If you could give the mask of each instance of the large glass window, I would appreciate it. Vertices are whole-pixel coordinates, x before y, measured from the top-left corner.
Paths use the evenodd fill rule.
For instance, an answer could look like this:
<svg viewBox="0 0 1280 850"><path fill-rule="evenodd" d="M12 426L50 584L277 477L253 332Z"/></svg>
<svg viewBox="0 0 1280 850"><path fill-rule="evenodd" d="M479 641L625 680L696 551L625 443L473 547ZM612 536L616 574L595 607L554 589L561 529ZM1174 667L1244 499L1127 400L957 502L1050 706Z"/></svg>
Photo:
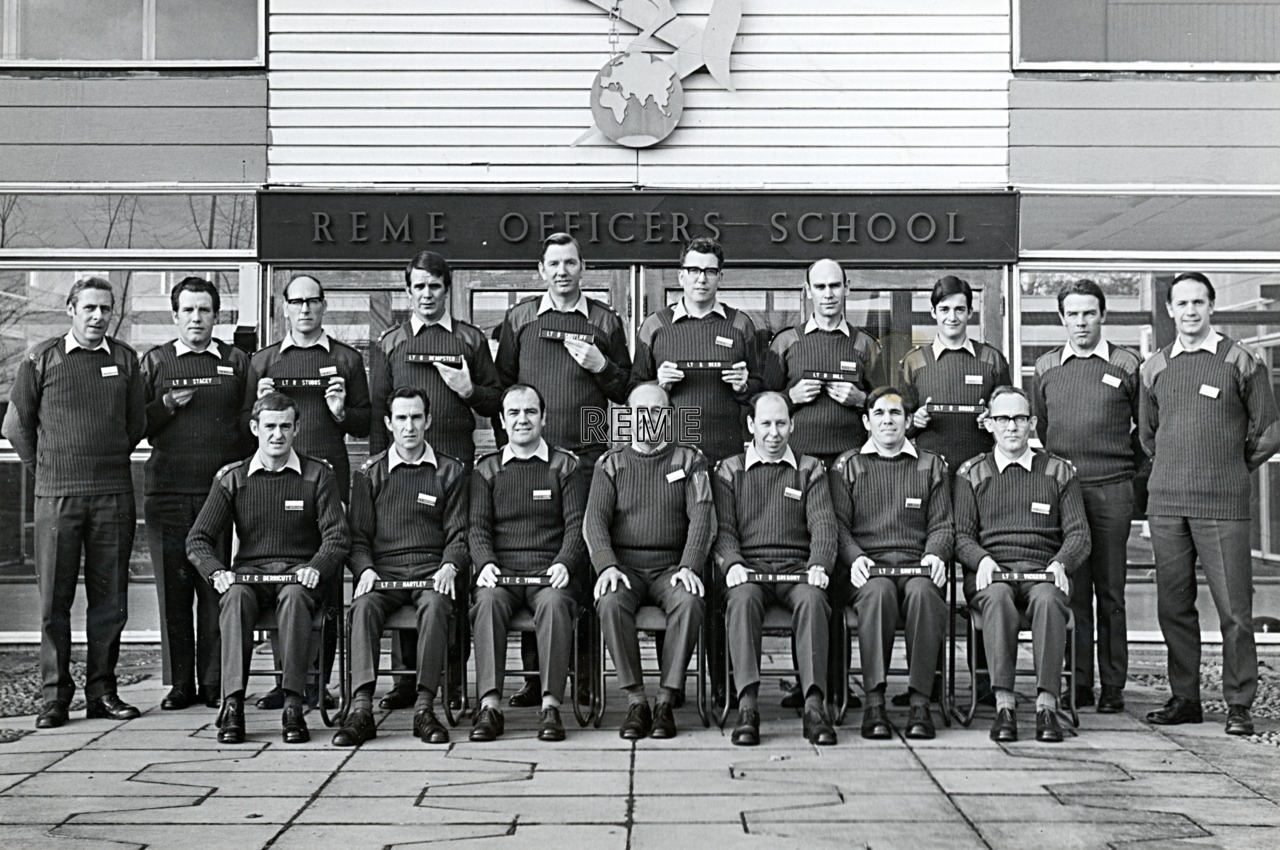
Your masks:
<svg viewBox="0 0 1280 850"><path fill-rule="evenodd" d="M1108 63L1264 65L1280 63L1280 0L1017 0L1019 64L1046 63L1092 64Z"/></svg>

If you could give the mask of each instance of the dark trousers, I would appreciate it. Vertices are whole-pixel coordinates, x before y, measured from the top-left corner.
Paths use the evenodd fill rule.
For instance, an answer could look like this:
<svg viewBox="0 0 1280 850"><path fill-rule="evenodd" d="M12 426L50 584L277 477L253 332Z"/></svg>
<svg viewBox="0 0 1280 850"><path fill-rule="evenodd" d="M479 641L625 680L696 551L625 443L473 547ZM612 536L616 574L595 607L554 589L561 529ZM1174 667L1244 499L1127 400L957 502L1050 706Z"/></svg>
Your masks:
<svg viewBox="0 0 1280 850"><path fill-rule="evenodd" d="M1076 622L1075 637L1077 686L1092 688L1094 681L1095 597L1096 603L1097 659L1099 678L1103 686L1123 689L1127 680L1128 653L1125 589L1127 570L1127 543L1130 532L1133 507L1133 485L1131 480L1107 484L1083 486L1082 491L1091 537L1091 554L1072 576L1071 606Z"/></svg>
<svg viewBox="0 0 1280 850"><path fill-rule="evenodd" d="M449 639L449 618L454 603L450 597L429 589L412 590L374 590L354 599L351 608L351 662L353 690L357 690L375 683L381 647L381 635L387 618L402 607L411 604L415 607L417 616L416 662L417 680L420 686L435 694L438 688Z"/></svg>
<svg viewBox="0 0 1280 850"><path fill-rule="evenodd" d="M806 583L770 585L747 583L727 589L726 614L728 653L736 686L740 693L760 681L759 669L762 646L764 612L770 604L783 604L791 613L793 635L802 691L806 696L815 685L825 696L827 689L830 605L826 592Z"/></svg>
<svg viewBox="0 0 1280 850"><path fill-rule="evenodd" d="M482 697L491 692L502 693L508 634L514 614L527 606L533 614L538 655L537 667L541 679L543 692L562 699L567 678L573 639L575 604L572 586L561 589L546 586L499 586L475 589L470 613L472 624L478 692Z"/></svg>
<svg viewBox="0 0 1280 850"><path fill-rule="evenodd" d="M636 612L641 605L650 604L660 606L667 616L665 638L660 654L660 686L679 691L684 685L690 660L696 645L704 614L703 598L689 592L679 581L673 588L671 581L679 570L679 566L657 570L641 570L621 567L631 584L630 590L620 582L616 590L603 594L595 603L604 637L618 674L619 687L626 689L643 684L639 640L636 624Z"/></svg>
<svg viewBox="0 0 1280 850"><path fill-rule="evenodd" d="M252 633L261 611L274 606L277 623L276 656L283 672L281 686L286 690L300 695L304 693L308 671L314 657L311 639L313 618L325 594L323 582L317 588L309 590L300 584L274 585L233 585L221 598L220 626L222 637L221 651L223 696L245 690L252 649Z"/></svg>
<svg viewBox="0 0 1280 850"><path fill-rule="evenodd" d="M1201 632L1197 608L1196 559L1198 555L1219 616L1223 638L1223 690L1226 703L1252 706L1257 690L1258 663L1252 616L1252 562L1249 520L1225 520L1150 515L1149 519L1156 565L1158 619L1168 648L1168 669L1172 694L1186 699L1200 701Z"/></svg>
<svg viewBox="0 0 1280 850"><path fill-rule="evenodd" d="M43 700L70 702L76 690L70 672L71 636L71 612L83 558L87 605L86 625L87 645L85 697L93 698L117 692L116 669L122 632L127 620L127 594L129 563L136 529L136 510L133 492L91 496L36 496L34 509L36 574L41 601L42 624L40 658Z"/></svg>
<svg viewBox="0 0 1280 850"><path fill-rule="evenodd" d="M1053 582L994 582L982 591L975 591L974 574L970 573L965 576L965 594L971 606L982 618L985 655L992 685L996 689L1014 690L1018 637L1023 611L1030 621L1033 640L1033 655L1038 689L1056 696L1060 693L1069 609L1068 597L1059 590Z"/></svg>
<svg viewBox="0 0 1280 850"><path fill-rule="evenodd" d="M161 625L163 680L166 685L198 686L212 693L219 693L221 675L219 618L220 614L219 595L208 580L202 577L186 557L185 540L206 498L202 495L180 494L153 494L145 498L146 529L155 578ZM230 541L228 537L220 555L221 563L230 563Z"/></svg>
<svg viewBox="0 0 1280 850"><path fill-rule="evenodd" d="M910 688L927 696L931 692L946 629L947 610L942 591L927 577L881 577L871 578L855 592L854 605L858 615L859 649L865 690L869 692L885 684L898 622L904 622Z"/></svg>

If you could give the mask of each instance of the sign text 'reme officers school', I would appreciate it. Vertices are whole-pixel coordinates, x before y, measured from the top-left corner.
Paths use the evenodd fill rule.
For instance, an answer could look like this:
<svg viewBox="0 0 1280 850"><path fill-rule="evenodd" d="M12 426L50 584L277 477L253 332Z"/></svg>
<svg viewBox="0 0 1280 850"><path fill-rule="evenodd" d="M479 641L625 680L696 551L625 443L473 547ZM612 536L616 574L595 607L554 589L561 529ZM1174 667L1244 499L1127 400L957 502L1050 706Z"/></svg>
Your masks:
<svg viewBox="0 0 1280 850"><path fill-rule="evenodd" d="M269 191L259 195L260 255L266 262L377 261L398 262L420 250L435 250L455 263L527 264L535 259L540 240L557 231L569 232L581 242L585 257L595 263L671 263L678 258L679 246L698 235L720 239L735 264L808 262L829 256L853 263L961 265L1001 264L1016 261L1018 201L1015 193L933 194L825 194L626 192L602 193L357 193Z"/></svg>

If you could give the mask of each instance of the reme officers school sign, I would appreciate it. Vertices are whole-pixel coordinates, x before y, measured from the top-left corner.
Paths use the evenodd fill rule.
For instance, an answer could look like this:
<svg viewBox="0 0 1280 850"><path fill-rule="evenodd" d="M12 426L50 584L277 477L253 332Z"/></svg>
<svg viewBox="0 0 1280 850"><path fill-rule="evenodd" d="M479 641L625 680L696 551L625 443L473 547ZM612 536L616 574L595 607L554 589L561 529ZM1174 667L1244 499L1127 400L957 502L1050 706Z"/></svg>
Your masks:
<svg viewBox="0 0 1280 850"><path fill-rule="evenodd" d="M268 191L259 196L260 259L267 262L321 262L398 263L419 250L434 250L456 263L526 265L536 260L540 241L557 230L575 235L590 263L675 263L681 245L695 236L710 236L722 242L732 263L793 264L830 256L854 264L984 265L1014 263L1017 255L1018 196L1014 192L959 194L911 193L793 193L571 192L363 193Z"/></svg>

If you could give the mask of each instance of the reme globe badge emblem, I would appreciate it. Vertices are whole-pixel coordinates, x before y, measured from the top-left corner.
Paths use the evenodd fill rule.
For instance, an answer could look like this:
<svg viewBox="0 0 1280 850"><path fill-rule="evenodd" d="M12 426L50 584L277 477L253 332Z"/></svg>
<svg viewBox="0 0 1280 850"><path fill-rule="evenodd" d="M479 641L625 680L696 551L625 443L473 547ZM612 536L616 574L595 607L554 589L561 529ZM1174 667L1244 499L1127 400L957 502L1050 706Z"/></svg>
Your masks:
<svg viewBox="0 0 1280 850"><path fill-rule="evenodd" d="M685 106L682 79L706 66L714 81L731 91L729 59L741 19L741 0L713 0L702 27L676 13L670 0L587 0L611 15L610 44L615 53L594 78L590 94L591 111L598 131L613 142L635 149L659 144L675 130ZM618 20L639 28L640 32L622 53L616 50ZM653 40L664 42L675 50L667 59L652 53ZM589 131L573 143L578 144L594 136L596 131Z"/></svg>

